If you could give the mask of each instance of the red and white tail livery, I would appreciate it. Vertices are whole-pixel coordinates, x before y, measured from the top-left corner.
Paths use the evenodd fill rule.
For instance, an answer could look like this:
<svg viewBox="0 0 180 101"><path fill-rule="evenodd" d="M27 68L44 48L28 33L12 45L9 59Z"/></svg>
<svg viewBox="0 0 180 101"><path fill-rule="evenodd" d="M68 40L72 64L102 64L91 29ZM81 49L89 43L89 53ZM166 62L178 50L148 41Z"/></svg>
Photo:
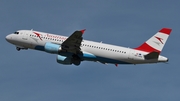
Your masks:
<svg viewBox="0 0 180 101"><path fill-rule="evenodd" d="M6 40L11 43L15 45L17 50L26 49L33 49L53 54L57 54L57 59L56 59L58 63L66 65L72 65L70 64L79 65L83 61L92 61L105 64L109 63L118 66L118 64L141 64L150 63L167 62L168 58L165 57L160 55L161 52L171 32L171 28L163 28L153 36L139 47L133 49L120 46L113 45L107 44L101 42L97 42L85 40L83 40L83 34L86 30L75 31L72 35L68 37L64 36L41 32L37 31L29 30L20 30L6 36Z"/></svg>
<svg viewBox="0 0 180 101"><path fill-rule="evenodd" d="M147 52L153 52L154 51L160 53L162 50L171 32L171 29L167 28L164 28L162 29L153 36L148 40L140 46L137 48L135 48L135 49Z"/></svg>

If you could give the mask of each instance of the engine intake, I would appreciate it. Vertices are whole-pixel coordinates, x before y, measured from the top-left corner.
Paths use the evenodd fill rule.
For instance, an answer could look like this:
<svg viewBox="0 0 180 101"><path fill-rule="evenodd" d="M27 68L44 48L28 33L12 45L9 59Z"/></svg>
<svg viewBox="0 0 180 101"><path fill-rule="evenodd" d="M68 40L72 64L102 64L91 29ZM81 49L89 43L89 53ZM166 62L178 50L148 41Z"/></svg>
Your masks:
<svg viewBox="0 0 180 101"><path fill-rule="evenodd" d="M61 64L70 65L72 64L71 57L61 56L63 55L57 55L57 62Z"/></svg>

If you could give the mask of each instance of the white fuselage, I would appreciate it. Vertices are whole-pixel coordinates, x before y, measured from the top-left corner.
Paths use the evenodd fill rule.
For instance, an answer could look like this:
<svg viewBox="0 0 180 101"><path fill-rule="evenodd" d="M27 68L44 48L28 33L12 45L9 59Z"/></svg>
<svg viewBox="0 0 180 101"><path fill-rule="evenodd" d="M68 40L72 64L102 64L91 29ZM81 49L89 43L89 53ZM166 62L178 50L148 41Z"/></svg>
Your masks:
<svg viewBox="0 0 180 101"><path fill-rule="evenodd" d="M108 63L119 64L135 64L152 63L163 62L167 62L168 60L166 57L162 56L159 55L158 59L155 59L147 60L143 57L149 53L147 52L141 51L139 50L112 45L99 42L90 41L86 40L83 40L81 43L81 50L84 54L82 58L85 60L90 61L100 62L104 64ZM68 37L58 35L47 33L37 31L29 30L20 30L18 34L11 34L7 36L6 35L6 40L11 43L15 45L20 48L27 48L44 51L44 47L47 42L55 43L56 44L61 45ZM37 33L39 34L34 34L34 32Z"/></svg>

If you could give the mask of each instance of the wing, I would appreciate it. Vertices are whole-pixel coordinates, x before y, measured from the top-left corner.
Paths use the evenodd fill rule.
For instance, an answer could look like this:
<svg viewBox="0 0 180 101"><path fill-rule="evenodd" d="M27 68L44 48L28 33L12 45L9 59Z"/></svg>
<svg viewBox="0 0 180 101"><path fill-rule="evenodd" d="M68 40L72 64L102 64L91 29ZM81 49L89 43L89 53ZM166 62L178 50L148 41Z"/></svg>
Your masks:
<svg viewBox="0 0 180 101"><path fill-rule="evenodd" d="M80 48L82 40L83 40L82 36L85 30L86 29L80 31L76 31L62 43L61 48L62 46L62 50L66 50L64 51L69 52L76 54L79 54L77 53L81 52L81 48Z"/></svg>

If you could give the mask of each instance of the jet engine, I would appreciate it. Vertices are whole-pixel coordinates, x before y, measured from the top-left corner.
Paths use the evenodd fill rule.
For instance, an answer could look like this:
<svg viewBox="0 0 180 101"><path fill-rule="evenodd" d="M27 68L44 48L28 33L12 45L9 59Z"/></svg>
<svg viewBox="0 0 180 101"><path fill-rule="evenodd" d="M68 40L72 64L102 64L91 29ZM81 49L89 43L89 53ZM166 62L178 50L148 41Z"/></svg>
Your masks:
<svg viewBox="0 0 180 101"><path fill-rule="evenodd" d="M62 64L69 65L73 64L77 66L80 65L81 61L81 60L78 56L74 55L67 57L68 56L57 55L57 59L56 59L58 63Z"/></svg>
<svg viewBox="0 0 180 101"><path fill-rule="evenodd" d="M54 54L58 54L61 49L61 46L60 45L48 42L49 43L46 43L44 48L46 52Z"/></svg>
<svg viewBox="0 0 180 101"><path fill-rule="evenodd" d="M57 55L57 59L56 59L58 63L67 65L71 65L72 63L72 59L71 61L72 57L68 57L60 55Z"/></svg>

